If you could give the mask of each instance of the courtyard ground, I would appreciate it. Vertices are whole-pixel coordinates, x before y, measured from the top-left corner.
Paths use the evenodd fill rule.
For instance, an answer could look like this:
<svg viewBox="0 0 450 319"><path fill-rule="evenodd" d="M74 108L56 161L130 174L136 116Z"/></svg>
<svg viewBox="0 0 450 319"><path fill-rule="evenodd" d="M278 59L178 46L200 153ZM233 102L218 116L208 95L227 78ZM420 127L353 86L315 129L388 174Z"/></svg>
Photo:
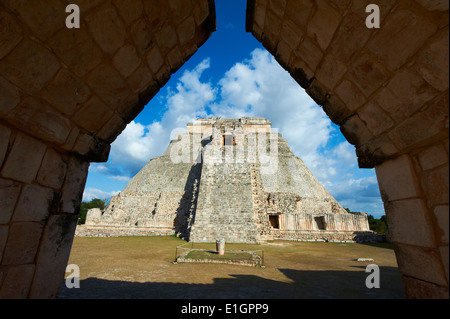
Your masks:
<svg viewBox="0 0 450 319"><path fill-rule="evenodd" d="M65 299L129 298L170 299L224 298L231 299L241 298L254 299L300 299L307 298L320 299L325 298L400 299L405 298L392 244L370 244L274 241L258 245L234 244L226 244L225 250L264 250L264 268L222 264L173 263L176 247L185 243L181 239L170 236L162 237L121 237L97 238L75 237L68 264L77 264L80 270L80 289L68 289L64 285L58 298ZM365 271L368 264L377 264L380 270L380 288L367 288L365 282L368 275ZM194 248L214 248L213 244L195 244ZM358 262L357 258L372 258L373 262Z"/></svg>

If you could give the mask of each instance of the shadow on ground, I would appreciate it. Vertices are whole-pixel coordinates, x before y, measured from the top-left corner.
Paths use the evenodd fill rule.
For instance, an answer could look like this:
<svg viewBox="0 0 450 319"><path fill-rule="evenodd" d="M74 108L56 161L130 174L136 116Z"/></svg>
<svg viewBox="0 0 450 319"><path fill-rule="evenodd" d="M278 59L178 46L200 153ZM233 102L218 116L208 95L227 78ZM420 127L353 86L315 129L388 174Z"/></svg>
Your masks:
<svg viewBox="0 0 450 319"><path fill-rule="evenodd" d="M65 299L226 299L279 299L353 299L357 298L368 299L394 299L405 298L402 285L400 281L397 268L391 267L380 267L380 288L367 288L365 284L366 279L369 274L365 272L365 266L359 271L305 271L290 269L278 269L289 279L285 282L272 280L252 275L229 275L233 278L215 278L213 284L197 284L154 282L136 282L118 281L95 278L88 278L80 281L80 288L67 289L64 285L58 298Z"/></svg>

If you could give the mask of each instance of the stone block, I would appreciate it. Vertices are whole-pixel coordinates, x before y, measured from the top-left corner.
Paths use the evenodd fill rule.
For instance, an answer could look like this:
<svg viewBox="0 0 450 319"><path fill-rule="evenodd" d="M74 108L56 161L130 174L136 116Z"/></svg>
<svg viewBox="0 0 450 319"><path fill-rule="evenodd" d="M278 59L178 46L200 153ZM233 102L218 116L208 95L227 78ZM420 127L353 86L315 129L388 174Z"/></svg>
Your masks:
<svg viewBox="0 0 450 319"><path fill-rule="evenodd" d="M341 125L340 129L342 133L349 143L358 147L366 143L373 138L373 136L368 129L365 123L360 119L358 115L353 115L355 116L350 117L346 122Z"/></svg>
<svg viewBox="0 0 450 319"><path fill-rule="evenodd" d="M344 101L348 109L355 111L365 103L366 99L359 89L349 80L345 79L334 89L336 93L340 98L340 99Z"/></svg>
<svg viewBox="0 0 450 319"><path fill-rule="evenodd" d="M24 99L14 110L10 112L9 116L16 125L31 133L35 136L45 140L59 144L63 144L72 129L72 125L69 119L64 115L54 108L49 106L45 101L30 97Z"/></svg>
<svg viewBox="0 0 450 319"><path fill-rule="evenodd" d="M371 56L367 53L364 53L358 58L353 63L353 65L349 75L364 95L368 97L373 93L386 82L389 78L389 74L379 62L375 58Z"/></svg>
<svg viewBox="0 0 450 319"><path fill-rule="evenodd" d="M30 298L55 298L64 280L65 269L67 265L77 222L78 216L74 215L52 215L49 219L44 230L38 255L36 261L36 269L35 274L30 292Z"/></svg>
<svg viewBox="0 0 450 319"><path fill-rule="evenodd" d="M61 200L59 205L58 210L61 213L78 214L84 188L87 176L89 166L89 162L83 160L75 157L71 157L69 161L65 180L63 185L62 192Z"/></svg>
<svg viewBox="0 0 450 319"><path fill-rule="evenodd" d="M8 224L14 211L16 203L20 193L21 187L20 183L18 183L8 180L4 179L0 179L0 207L2 207L0 214L0 224Z"/></svg>
<svg viewBox="0 0 450 319"><path fill-rule="evenodd" d="M437 32L437 26L428 19L409 9L399 8L391 13L386 19L376 36L368 42L368 47L381 62L391 71L395 71L407 62L417 51L433 33Z"/></svg>
<svg viewBox="0 0 450 319"><path fill-rule="evenodd" d="M415 70L409 69L403 69L395 74L393 78L389 82L386 87L381 90L374 98L383 109L390 114L393 119L400 122L411 115L423 106L427 102L436 96L436 91L419 76Z"/></svg>
<svg viewBox="0 0 450 319"><path fill-rule="evenodd" d="M139 54L144 55L155 45L156 45L155 40L155 30L157 27L157 25L153 26L154 28L151 27L144 18L139 19L132 25L130 33L135 45L136 45L136 49Z"/></svg>
<svg viewBox="0 0 450 319"><path fill-rule="evenodd" d="M4 278L1 286L0 287L0 299L23 299L28 298L29 292L35 269L35 264L26 264L24 265L11 266L4 269ZM0 275L1 278L1 272Z"/></svg>
<svg viewBox="0 0 450 319"><path fill-rule="evenodd" d="M209 15L209 6L208 1L194 1L193 6L193 15L195 19L196 25L201 25Z"/></svg>
<svg viewBox="0 0 450 319"><path fill-rule="evenodd" d="M275 58L279 63L280 65L285 67L286 68L291 57L292 51L291 47L283 40L281 40L278 44L277 46Z"/></svg>
<svg viewBox="0 0 450 319"><path fill-rule="evenodd" d="M40 168L37 177L37 182L41 185L52 188L56 189L60 189L64 180L67 165L66 160L63 155L50 148L48 148L44 157Z"/></svg>
<svg viewBox="0 0 450 319"><path fill-rule="evenodd" d="M335 124L340 125L349 118L352 114L352 112L347 108L345 103L344 103L335 95L330 95L325 103L324 102L323 109L325 112Z"/></svg>
<svg viewBox="0 0 450 319"><path fill-rule="evenodd" d="M333 90L334 88L339 82L347 71L347 68L345 64L337 59L330 53L325 56L320 65L316 73L317 79L326 86L329 90Z"/></svg>
<svg viewBox="0 0 450 319"><path fill-rule="evenodd" d="M437 237L440 241L440 244L449 246L449 206L447 205L441 205L443 206L438 206L434 208L434 214L438 228Z"/></svg>
<svg viewBox="0 0 450 319"><path fill-rule="evenodd" d="M427 148L418 155L419 161L422 168L424 170L432 169L441 165L448 163L448 155L445 148L442 144L437 144Z"/></svg>
<svg viewBox="0 0 450 319"><path fill-rule="evenodd" d="M288 0L269 0L268 3L268 7L278 16L282 18L285 12L285 9L287 1Z"/></svg>
<svg viewBox="0 0 450 319"><path fill-rule="evenodd" d="M80 128L76 127L73 127L70 132L68 137L63 145L61 145L61 149L68 151L72 150L77 139L80 133Z"/></svg>
<svg viewBox="0 0 450 319"><path fill-rule="evenodd" d="M143 5L141 1L131 1L127 2L120 0L114 0L114 4L117 8L119 12L119 14L127 25L129 25L140 17L142 16L143 10Z"/></svg>
<svg viewBox="0 0 450 319"><path fill-rule="evenodd" d="M23 182L30 183L35 179L43 158L46 148L45 144L33 138L18 132L11 150L7 157L2 169L1 174L4 177Z"/></svg>
<svg viewBox="0 0 450 319"><path fill-rule="evenodd" d="M23 35L21 27L17 24L13 17L5 12L3 10L0 14L0 32L1 36L0 41L0 59L4 58L7 54L13 50L22 39Z"/></svg>
<svg viewBox="0 0 450 319"><path fill-rule="evenodd" d="M13 85L8 81L2 77L0 75L0 95L2 98L2 102L0 105L0 115L5 116L20 102L20 91L17 87Z"/></svg>
<svg viewBox="0 0 450 319"><path fill-rule="evenodd" d="M140 64L141 60L137 54L136 50L134 46L128 44L119 49L115 55L113 59L113 63L115 67L124 77L128 77L132 73L133 73Z"/></svg>
<svg viewBox="0 0 450 319"><path fill-rule="evenodd" d="M48 101L53 106L61 112L67 115L73 115L76 111L90 96L90 90L81 79L66 69L61 69L52 81L42 92L42 97Z"/></svg>
<svg viewBox="0 0 450 319"><path fill-rule="evenodd" d="M8 148L11 131L8 127L1 125L0 126L0 167L3 162L5 158Z"/></svg>
<svg viewBox="0 0 450 319"><path fill-rule="evenodd" d="M447 280L448 283L449 277L449 247L447 243L447 246L443 246L439 247L440 255L441 253L441 258L445 272Z"/></svg>
<svg viewBox="0 0 450 319"><path fill-rule="evenodd" d="M2 265L20 265L29 263L33 263L39 246L40 239L42 234L43 226L41 223L31 222L21 222L17 223L11 223L9 231L8 240L4 251Z"/></svg>
<svg viewBox="0 0 450 319"><path fill-rule="evenodd" d="M90 134L81 133L79 134L73 147L71 151L80 155L87 161L92 162L106 162L108 158L110 150L110 145L107 141L102 140L97 137Z"/></svg>
<svg viewBox="0 0 450 319"><path fill-rule="evenodd" d="M446 165L423 173L423 179L422 181L423 187L427 195L427 198L430 206L439 205L444 205L449 203L449 167L450 166Z"/></svg>
<svg viewBox="0 0 450 319"><path fill-rule="evenodd" d="M255 31L255 27L260 29L262 35L262 31L264 28L265 22L265 18L267 6L266 2L260 1L259 0L258 5L255 5L253 15L253 31Z"/></svg>
<svg viewBox="0 0 450 319"><path fill-rule="evenodd" d="M399 149L411 148L417 145L424 145L428 141L433 143L448 136L448 95L443 95L445 96L438 97L431 101L426 109L413 115L392 129L389 133L391 139Z"/></svg>
<svg viewBox="0 0 450 319"><path fill-rule="evenodd" d="M65 6L63 2L49 2L45 0L35 0L31 6L27 1L4 0L2 3L20 17L24 24L28 26L29 30L41 40L45 41L62 27L67 15L65 11Z"/></svg>
<svg viewBox="0 0 450 319"><path fill-rule="evenodd" d="M448 11L449 9L449 2L444 0L416 0L416 2L417 2L422 5L422 6L428 10L435 11Z"/></svg>
<svg viewBox="0 0 450 319"><path fill-rule="evenodd" d="M196 27L194 18L192 16L190 17L189 17L184 21L177 27L177 33L179 41L182 46L186 44L193 39L195 35L195 31Z"/></svg>
<svg viewBox="0 0 450 319"><path fill-rule="evenodd" d="M124 44L126 36L126 30L125 26L117 12L116 8L109 3L102 6L101 8L90 14L85 18L91 32L95 40L103 51L108 54L112 54L115 52Z"/></svg>
<svg viewBox="0 0 450 319"><path fill-rule="evenodd" d="M401 243L424 247L434 247L432 226L428 216L428 209L425 202L421 199L409 199L407 200L402 200L389 202L385 203L386 214L388 221L389 229L389 233L392 242Z"/></svg>
<svg viewBox="0 0 450 319"><path fill-rule="evenodd" d="M437 35L430 39L421 51L417 55L417 61L415 64L415 68L428 83L440 91L448 90L449 86L449 28L442 28Z"/></svg>
<svg viewBox="0 0 450 319"><path fill-rule="evenodd" d="M117 71L111 66L107 64L101 64L91 71L91 73L87 76L86 81L91 89L97 93L101 100L103 100L112 110L117 108L123 104L130 92L130 90L126 82L119 72Z"/></svg>
<svg viewBox="0 0 450 319"><path fill-rule="evenodd" d="M285 13L286 17L292 21L296 25L297 25L305 30L307 25L309 16L314 6L314 1L310 0L296 1L298 0L287 0Z"/></svg>
<svg viewBox="0 0 450 319"><path fill-rule="evenodd" d="M184 63L185 62L183 58L183 56L178 47L174 47L167 55L167 62L170 66L173 73L174 72L180 68Z"/></svg>
<svg viewBox="0 0 450 319"><path fill-rule="evenodd" d="M187 17L192 11L192 1L188 0L189 1L183 0L169 0L169 5L174 21L176 18L176 21L180 21Z"/></svg>
<svg viewBox="0 0 450 319"><path fill-rule="evenodd" d="M307 30L307 34L312 38L316 40L322 50L325 51L328 47L340 23L342 18L340 14L328 4L328 1L321 0L319 1L315 1L317 8L310 19L308 23Z"/></svg>
<svg viewBox="0 0 450 319"><path fill-rule="evenodd" d="M86 130L91 133L97 132L105 125L108 120L112 117L113 113L102 101L95 97L93 97L73 116L73 121Z"/></svg>
<svg viewBox="0 0 450 319"><path fill-rule="evenodd" d="M377 165L381 164L388 158L392 157L400 151L396 148L394 144L390 139L387 134L384 134L379 137L373 139L369 142L359 147L356 151L358 159L358 163L360 168L373 168Z"/></svg>
<svg viewBox="0 0 450 319"><path fill-rule="evenodd" d="M305 61L309 68L314 72L321 61L323 56L322 52L315 42L310 39L309 37L305 37L301 44L300 44L296 53L297 56Z"/></svg>
<svg viewBox="0 0 450 319"><path fill-rule="evenodd" d="M386 202L404 199L420 197L420 189L419 185L412 161L408 155L403 155L398 158L386 161L383 164L376 166L376 172L382 199Z"/></svg>
<svg viewBox="0 0 450 319"><path fill-rule="evenodd" d="M108 142L112 143L121 132L126 128L126 124L122 118L114 114L110 119L102 128L97 135L98 135L98 137Z"/></svg>
<svg viewBox="0 0 450 319"><path fill-rule="evenodd" d="M156 34L155 38L159 48L161 49L162 54L166 54L168 52L177 45L178 42L177 35L175 28L171 25L169 24L165 24L160 31Z"/></svg>
<svg viewBox="0 0 450 319"><path fill-rule="evenodd" d="M420 247L403 244L394 244L395 251L400 272L404 275L422 280L442 286L446 286L447 284L446 276L441 261L441 257L439 251L436 249Z"/></svg>
<svg viewBox="0 0 450 319"><path fill-rule="evenodd" d="M127 81L129 85L134 93L140 93L152 82L153 78L152 72L145 66L141 65L136 71L127 78Z"/></svg>
<svg viewBox="0 0 450 319"><path fill-rule="evenodd" d="M42 45L30 40L24 40L8 55L0 61L0 74L6 78L24 91L27 92L35 93L42 89L46 83L48 81L54 76L60 67L59 63L55 55Z"/></svg>
<svg viewBox="0 0 450 319"><path fill-rule="evenodd" d="M274 52L279 40L279 35L281 31L282 23L281 17L277 16L274 12L267 8L265 18L266 20L264 26L264 31L262 36L263 38L263 43L265 43L265 47L271 52Z"/></svg>
<svg viewBox="0 0 450 319"><path fill-rule="evenodd" d="M280 36L289 46L292 50L295 50L299 44L302 39L303 35L303 30L301 29L292 22L289 20L284 20L282 26Z"/></svg>
<svg viewBox="0 0 450 319"><path fill-rule="evenodd" d="M330 45L330 49L333 55L341 61L344 62L350 61L358 55L369 39L372 34L371 30L365 27L365 21L358 15L354 13L348 13L344 17L340 26Z"/></svg>
<svg viewBox="0 0 450 319"><path fill-rule="evenodd" d="M448 288L437 285L421 280L407 276L403 276L403 281L405 289L406 296L410 299L448 299L449 295Z"/></svg>
<svg viewBox="0 0 450 319"><path fill-rule="evenodd" d="M390 118L388 114L384 112L378 104L372 101L367 102L360 110L359 108L358 114L361 119L366 125L367 127L374 136L378 136L390 129L394 125L394 121Z"/></svg>
<svg viewBox="0 0 450 319"><path fill-rule="evenodd" d="M102 62L102 52L99 47L90 34L87 27L86 28L74 29L70 29L64 28L50 39L49 42L56 55L76 74L81 77L85 75L95 67ZM83 10L82 6L79 10Z"/></svg>
<svg viewBox="0 0 450 319"><path fill-rule="evenodd" d="M161 53L161 52L157 46L154 46L151 50L147 56L147 62L149 66L151 71L155 74L160 70L164 63L164 59Z"/></svg>
<svg viewBox="0 0 450 319"><path fill-rule="evenodd" d="M9 227L8 225L0 225L0 263L1 265L2 258L8 235ZM2 277L0 272L0 284L2 281Z"/></svg>
<svg viewBox="0 0 450 319"><path fill-rule="evenodd" d="M54 196L54 192L52 189L44 187L37 185L25 185L23 188L15 209L12 221L15 222L41 222L45 221L50 213L51 204L53 200Z"/></svg>

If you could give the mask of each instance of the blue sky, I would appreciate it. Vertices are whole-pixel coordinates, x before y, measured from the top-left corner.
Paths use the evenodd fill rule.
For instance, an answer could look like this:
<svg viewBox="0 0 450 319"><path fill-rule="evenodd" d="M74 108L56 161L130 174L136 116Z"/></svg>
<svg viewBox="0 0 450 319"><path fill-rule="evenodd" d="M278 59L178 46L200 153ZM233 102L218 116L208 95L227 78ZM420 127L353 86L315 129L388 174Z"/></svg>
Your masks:
<svg viewBox="0 0 450 319"><path fill-rule="evenodd" d="M380 217L384 211L374 170L358 169L354 147L347 142L339 130L303 90L250 33L245 33L245 11L246 1L238 0L216 0L217 30L189 61L182 66L136 118L127 127L112 145L108 163L91 163L83 200L98 198L106 199L124 189L128 181L153 157L162 155L168 145L174 130L185 128L186 124L199 117L218 116L225 118L238 118L242 116L254 116L267 118L289 144L294 154L301 158L317 178L342 205L354 211L362 211Z"/></svg>

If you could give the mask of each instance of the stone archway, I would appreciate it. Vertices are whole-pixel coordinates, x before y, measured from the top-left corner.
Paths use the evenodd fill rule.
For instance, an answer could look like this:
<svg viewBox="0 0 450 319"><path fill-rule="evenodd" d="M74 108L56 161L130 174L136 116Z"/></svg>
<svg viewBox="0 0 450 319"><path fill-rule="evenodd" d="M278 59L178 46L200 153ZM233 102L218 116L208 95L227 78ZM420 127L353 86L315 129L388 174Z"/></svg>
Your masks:
<svg viewBox="0 0 450 319"><path fill-rule="evenodd" d="M0 237L0 298L44 298L55 297L62 282L72 241L89 162L107 160L110 144L176 70L204 43L215 29L214 0L127 1L95 1L73 0L81 8L81 29L68 29L63 25L67 15L62 1L53 3L4 0L0 5ZM448 297L448 1L381 1L382 29L369 31L359 27L364 21L366 1L248 0L247 27L307 91L341 129L348 141L355 145L361 167L375 167L386 208L397 256L409 297Z"/></svg>
<svg viewBox="0 0 450 319"><path fill-rule="evenodd" d="M407 296L411 298L448 298L448 262L449 170L448 107L449 85L449 1L370 1L366 0L338 1L248 0L246 27L293 77L324 110L334 123L338 124L347 140L356 147L360 168L375 168L386 211L390 231ZM366 28L366 6L372 3L379 3L381 26L378 30Z"/></svg>
<svg viewBox="0 0 450 319"><path fill-rule="evenodd" d="M80 204L90 162L107 161L111 143L184 62L192 56L216 28L215 6L213 0L127 1L95 1L73 0L80 10L80 29L66 28L66 5L58 1L7 1L0 3L0 255L0 298L55 298L62 284L75 229Z"/></svg>

